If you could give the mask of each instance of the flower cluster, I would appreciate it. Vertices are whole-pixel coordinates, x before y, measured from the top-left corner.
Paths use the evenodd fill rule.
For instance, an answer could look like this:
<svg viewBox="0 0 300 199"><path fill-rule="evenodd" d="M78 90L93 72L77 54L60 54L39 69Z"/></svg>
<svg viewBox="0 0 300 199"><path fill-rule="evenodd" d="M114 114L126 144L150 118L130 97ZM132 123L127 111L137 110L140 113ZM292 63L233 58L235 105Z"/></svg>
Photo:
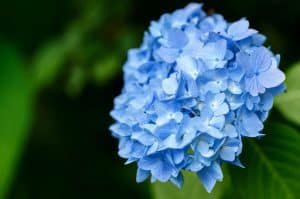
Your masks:
<svg viewBox="0 0 300 199"><path fill-rule="evenodd" d="M242 149L242 137L262 137L263 124L273 104L273 97L284 91L284 83L285 76L278 68L280 56L272 53L269 48L263 46L266 37L249 28L249 22L243 18L236 22L232 23L225 21L222 15L216 14L208 16L202 9L202 4L192 3L182 9L178 10L170 14L165 14L157 21L152 21L149 31L145 32L143 43L140 48L129 50L128 59L124 66L124 87L121 95L115 98L114 105L111 115L116 121L110 128L114 137L119 138L119 155L127 160L127 164L137 162L137 181L141 182L150 177L152 182L157 181L165 182L170 181L181 188L183 182L182 170L194 171L209 193L217 181L221 181L223 177L220 163L227 162L241 166L239 159Z"/></svg>

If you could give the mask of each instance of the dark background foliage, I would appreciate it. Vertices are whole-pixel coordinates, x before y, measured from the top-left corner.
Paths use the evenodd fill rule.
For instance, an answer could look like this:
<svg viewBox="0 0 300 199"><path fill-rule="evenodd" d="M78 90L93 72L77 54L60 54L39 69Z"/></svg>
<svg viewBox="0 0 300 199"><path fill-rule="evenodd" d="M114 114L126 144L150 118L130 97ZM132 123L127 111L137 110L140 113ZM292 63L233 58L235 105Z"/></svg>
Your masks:
<svg viewBox="0 0 300 199"><path fill-rule="evenodd" d="M126 58L126 52L128 48L137 46L141 42L144 30L148 27L150 20L158 19L161 14L184 6L190 1L178 0L151 1L141 0L65 0L2 0L0 4L0 53L5 55L0 64L0 79L2 85L11 85L12 79L6 74L15 74L14 67L5 59L14 53L12 60L19 60L21 73L31 85L25 88L22 82L16 83L16 93L28 90L31 97L26 107L31 107L22 112L22 119L29 117L28 125L23 132L24 136L18 145L8 145L19 147L15 155L16 159L7 184L5 199L39 199L126 198L151 198L147 183L135 184L135 165L123 166L124 161L117 156L117 142L111 137L108 127L112 122L109 113L113 105L113 98L120 92L122 85L121 67ZM205 0L205 11L222 13L229 22L246 16L252 27L269 36L267 44L272 46L273 52L280 52L282 59L281 68L285 69L292 63L299 60L300 50L299 46L300 24L300 1L292 0L223 0ZM12 98L7 101L14 108L23 99L11 94ZM0 98L6 94L0 89ZM2 113L4 118L11 113ZM0 146L3 139L0 131ZM11 125L18 125L17 121Z"/></svg>

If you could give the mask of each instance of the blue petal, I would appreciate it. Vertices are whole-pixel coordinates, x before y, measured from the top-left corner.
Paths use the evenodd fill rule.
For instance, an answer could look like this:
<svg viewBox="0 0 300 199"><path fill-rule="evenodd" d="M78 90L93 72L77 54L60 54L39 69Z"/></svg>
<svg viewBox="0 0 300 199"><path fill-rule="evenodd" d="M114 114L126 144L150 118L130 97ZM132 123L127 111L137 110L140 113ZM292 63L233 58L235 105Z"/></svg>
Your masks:
<svg viewBox="0 0 300 199"><path fill-rule="evenodd" d="M270 93L272 93L273 96L278 95L282 93L286 90L286 85L284 84L282 84L278 86L273 88L268 89Z"/></svg>
<svg viewBox="0 0 300 199"><path fill-rule="evenodd" d="M272 94L268 93L265 93L262 97L261 95L261 100L260 105L261 103L261 108L266 111L268 111L272 108L273 104L273 98Z"/></svg>
<svg viewBox="0 0 300 199"><path fill-rule="evenodd" d="M165 93L169 95L173 95L177 92L178 86L177 77L176 79L176 74L171 75L169 78L163 80L162 83L162 88Z"/></svg>
<svg viewBox="0 0 300 199"><path fill-rule="evenodd" d="M149 29L149 30L152 35L152 36L157 37L161 36L161 25L159 23L152 21L150 26Z"/></svg>
<svg viewBox="0 0 300 199"><path fill-rule="evenodd" d="M226 146L222 147L222 148L220 152L220 156L223 160L231 162L235 160L236 154L236 147L231 147Z"/></svg>
<svg viewBox="0 0 300 199"><path fill-rule="evenodd" d="M184 159L185 157L185 152L182 150L175 150L172 154L174 163L177 164L181 163Z"/></svg>
<svg viewBox="0 0 300 199"><path fill-rule="evenodd" d="M223 128L225 121L225 117L222 115L218 116L215 116L212 118L211 119L209 123L211 123L209 124L219 129Z"/></svg>
<svg viewBox="0 0 300 199"><path fill-rule="evenodd" d="M203 163L200 162L194 159L187 167L186 169L191 171L193 172L197 172L201 170L201 168L202 170L204 166Z"/></svg>
<svg viewBox="0 0 300 199"><path fill-rule="evenodd" d="M200 140L198 143L197 147L197 151L199 151L200 152L202 156L207 158L212 157L215 153L215 151L214 150L210 148L210 144L203 140Z"/></svg>
<svg viewBox="0 0 300 199"><path fill-rule="evenodd" d="M156 54L163 60L167 63L174 63L179 54L179 50L177 49L162 47L160 47L157 51L156 49Z"/></svg>
<svg viewBox="0 0 300 199"><path fill-rule="evenodd" d="M223 179L223 175L220 166L216 163L211 163L213 164L209 167L206 167L204 168L200 171L197 174L200 179L206 190L210 193L215 185L215 184L217 180L220 181Z"/></svg>
<svg viewBox="0 0 300 199"><path fill-rule="evenodd" d="M156 154L148 156L141 158L143 159L140 159L138 163L138 167L143 170L151 170L156 167L158 167L161 161L160 158L162 158L158 155L160 154Z"/></svg>
<svg viewBox="0 0 300 199"><path fill-rule="evenodd" d="M131 128L125 124L117 123L114 124L110 126L110 130L112 131L114 136L119 137L129 136L131 133Z"/></svg>
<svg viewBox="0 0 300 199"><path fill-rule="evenodd" d="M147 61L150 55L149 51L145 50L135 49L130 49L128 52L128 60L126 64L128 64L132 67L137 68L143 64Z"/></svg>
<svg viewBox="0 0 300 199"><path fill-rule="evenodd" d="M168 46L171 48L175 48L179 49L184 47L188 42L188 38L184 32L182 30L178 29L173 29L169 31L167 35L168 41Z"/></svg>
<svg viewBox="0 0 300 199"><path fill-rule="evenodd" d="M187 74L194 79L196 79L201 72L201 68L199 68L196 60L189 56L182 56L177 59L177 65L180 70Z"/></svg>
<svg viewBox="0 0 300 199"><path fill-rule="evenodd" d="M237 67L241 68L240 69L244 68L246 72L247 70L247 73L255 73L256 71L256 66L252 65L251 60L250 54L249 54L245 52L241 51L236 54L236 59Z"/></svg>
<svg viewBox="0 0 300 199"><path fill-rule="evenodd" d="M248 136L257 136L259 131L260 132L263 128L263 125L261 121L259 119L255 113L251 112L248 112L244 114L243 121L242 120L243 126L248 133Z"/></svg>
<svg viewBox="0 0 300 199"><path fill-rule="evenodd" d="M239 167L244 168L246 167L241 163L241 162L238 157L237 159L236 157L235 161L231 162L231 164L233 164Z"/></svg>
<svg viewBox="0 0 300 199"><path fill-rule="evenodd" d="M141 182L145 181L150 175L150 172L139 168L137 170L136 178L136 182L140 183Z"/></svg>
<svg viewBox="0 0 300 199"><path fill-rule="evenodd" d="M167 123L160 126L156 126L158 127L155 129L154 135L160 139L163 140L170 136L172 134L176 134L178 132L179 126L176 122L177 121L172 120Z"/></svg>
<svg viewBox="0 0 300 199"><path fill-rule="evenodd" d="M251 94L253 96L259 96L257 95L265 92L265 88L261 85L256 76L253 76L249 78L245 78L245 90Z"/></svg>
<svg viewBox="0 0 300 199"><path fill-rule="evenodd" d="M209 60L223 60L226 54L227 48L227 44L226 40L221 39L215 42L211 42L207 44L201 49L198 50L201 52L201 58L205 59L204 60L208 59Z"/></svg>
<svg viewBox="0 0 300 199"><path fill-rule="evenodd" d="M241 64L241 62L239 65L235 63L235 64L230 65L230 67L228 69L229 75L231 79L237 82L241 82L240 81L244 75L244 71L245 72ZM240 60L239 60L240 62L242 61ZM238 58L238 55L237 56Z"/></svg>
<svg viewBox="0 0 300 199"><path fill-rule="evenodd" d="M155 137L151 134L147 132L143 131L134 131L131 136L132 139L137 141L146 146L151 146L155 141Z"/></svg>
<svg viewBox="0 0 300 199"><path fill-rule="evenodd" d="M210 126L206 132L206 133L215 138L219 139L223 137L224 137L223 133L218 129L214 127Z"/></svg>
<svg viewBox="0 0 300 199"><path fill-rule="evenodd" d="M259 74L258 79L258 80L262 86L263 85L266 88L271 88L279 86L280 84L284 82L285 78L285 77L284 73L277 68L271 68L271 69L266 71Z"/></svg>
<svg viewBox="0 0 300 199"><path fill-rule="evenodd" d="M177 98L180 99L188 99L193 97L197 97L198 93L198 90L197 86L196 81L187 75L182 75L181 77L179 86L177 94Z"/></svg>
<svg viewBox="0 0 300 199"><path fill-rule="evenodd" d="M238 95L242 93L243 91L240 84L234 81L229 81L228 86L228 90L233 94L234 94Z"/></svg>
<svg viewBox="0 0 300 199"><path fill-rule="evenodd" d="M226 135L230 137L237 137L238 134L235 127L234 126L230 124L226 124L224 128L224 131L225 135Z"/></svg>
<svg viewBox="0 0 300 199"><path fill-rule="evenodd" d="M119 149L118 154L120 157L127 158L131 156L131 154L133 143L131 140L127 139L121 139L119 143Z"/></svg>
<svg viewBox="0 0 300 199"><path fill-rule="evenodd" d="M262 72L266 70L270 67L272 63L272 59L270 51L267 48L263 47L258 47L252 52L250 56L251 60L252 67L256 68L258 68L254 71L259 72L257 71Z"/></svg>
<svg viewBox="0 0 300 199"><path fill-rule="evenodd" d="M180 172L177 177L171 177L170 181L174 184L179 188L181 189L183 186L183 181L184 183L183 176Z"/></svg>
<svg viewBox="0 0 300 199"><path fill-rule="evenodd" d="M201 19L206 16L206 14L202 9L203 4L201 3L190 3L184 8L184 12L189 16L196 16L200 18L198 19Z"/></svg>
<svg viewBox="0 0 300 199"><path fill-rule="evenodd" d="M147 149L147 147L139 143L134 141L132 144L131 151L130 153L131 157L135 158L139 158L138 159L143 157L146 153Z"/></svg>
<svg viewBox="0 0 300 199"><path fill-rule="evenodd" d="M256 34L252 35L252 41L253 45L258 46L264 45L263 44L266 40L266 36L265 36L261 34Z"/></svg>
<svg viewBox="0 0 300 199"><path fill-rule="evenodd" d="M248 29L249 27L249 23L246 19L242 19L238 21L231 24L228 29L228 33L231 37L232 35L233 40L237 40L236 41L243 39L252 35L256 33L257 33L257 31L252 29Z"/></svg>
<svg viewBox="0 0 300 199"><path fill-rule="evenodd" d="M158 165L157 163L157 167L153 168L151 171L151 173L154 177L162 182L166 182L169 181L174 171L171 165L165 162L161 161L160 161Z"/></svg>
<svg viewBox="0 0 300 199"><path fill-rule="evenodd" d="M197 134L196 130L193 127L189 126L184 126L188 128L181 127L180 132L181 130L181 133L179 137L175 134L172 134L167 138L163 141L163 145L162 149L170 148L175 149L181 149L185 147L191 143L195 138ZM193 124L188 124L191 125Z"/></svg>

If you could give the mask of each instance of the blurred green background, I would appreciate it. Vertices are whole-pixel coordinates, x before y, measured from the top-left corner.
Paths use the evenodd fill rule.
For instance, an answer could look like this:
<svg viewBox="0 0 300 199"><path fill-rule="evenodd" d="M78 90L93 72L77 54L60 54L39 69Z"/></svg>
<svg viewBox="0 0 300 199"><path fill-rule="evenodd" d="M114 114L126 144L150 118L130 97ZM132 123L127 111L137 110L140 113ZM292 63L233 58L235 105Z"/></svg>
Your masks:
<svg viewBox="0 0 300 199"><path fill-rule="evenodd" d="M126 60L127 48L138 47L143 35L151 20L158 19L161 14L184 6L190 1L178 0L150 1L140 0L63 0L2 0L0 4L0 199L52 199L113 198L150 198L150 190L147 183L135 184L135 165L123 166L124 161L117 156L117 141L111 137L108 127L112 122L108 112L112 109L113 98L120 92L122 85L122 63ZM294 0L222 0L205 0L205 11L222 13L229 22L247 16L252 26L268 36L267 44L272 46L273 52L279 52L282 57L281 68L285 70L300 58L299 38L300 32L300 1Z"/></svg>

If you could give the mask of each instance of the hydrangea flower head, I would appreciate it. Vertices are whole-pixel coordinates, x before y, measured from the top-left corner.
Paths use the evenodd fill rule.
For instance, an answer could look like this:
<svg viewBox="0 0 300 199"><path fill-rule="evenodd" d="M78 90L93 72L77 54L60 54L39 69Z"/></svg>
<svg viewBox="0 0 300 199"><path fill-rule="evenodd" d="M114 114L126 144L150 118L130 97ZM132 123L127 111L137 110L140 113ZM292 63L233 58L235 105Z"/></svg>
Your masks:
<svg viewBox="0 0 300 199"><path fill-rule="evenodd" d="M263 125L273 104L273 97L283 92L285 75L278 67L280 58L263 45L265 37L249 27L249 23L245 18L233 23L228 23L220 14L206 15L202 8L202 4L192 3L187 6L170 14L165 14L157 21L152 21L149 30L145 32L144 40L140 48L129 50L128 59L124 66L124 87L120 96L116 97L111 115L117 121L110 128L114 137L119 140L119 155L127 160L127 164L135 162L138 166L136 181L141 182L150 177L152 182L157 181L165 182L170 181L181 188L183 181L182 171L186 170L196 173L205 188L210 192L217 181L221 181L223 177L220 165L225 162L241 166L239 159L242 149L242 137L258 137L262 135Z"/></svg>

